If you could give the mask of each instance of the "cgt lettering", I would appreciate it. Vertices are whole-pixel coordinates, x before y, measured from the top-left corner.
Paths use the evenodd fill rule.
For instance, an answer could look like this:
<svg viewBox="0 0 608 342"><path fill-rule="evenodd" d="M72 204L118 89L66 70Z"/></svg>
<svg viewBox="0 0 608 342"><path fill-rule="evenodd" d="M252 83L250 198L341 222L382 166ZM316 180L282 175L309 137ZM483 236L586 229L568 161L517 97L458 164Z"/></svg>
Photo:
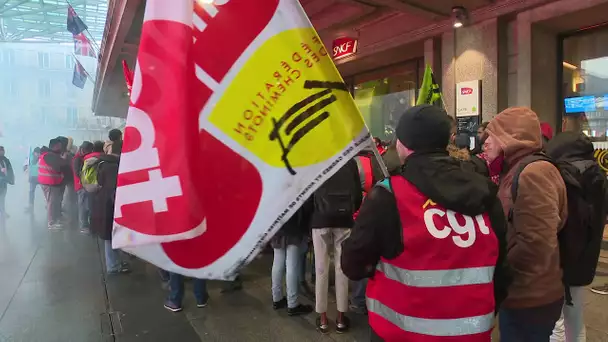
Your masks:
<svg viewBox="0 0 608 342"><path fill-rule="evenodd" d="M483 215L478 215L474 218L470 216L457 213L451 210L447 210L447 212L438 208L431 208L424 211L424 223L429 233L434 237L438 239L444 239L451 236L455 245L462 248L467 248L473 245L476 239L476 226L478 227L480 232L485 235L489 234L489 228L486 224ZM442 218L447 215L447 226L437 227L434 220L435 216ZM460 224L458 217L460 218L460 221L464 220L464 224ZM451 235L453 231L456 235Z"/></svg>
<svg viewBox="0 0 608 342"><path fill-rule="evenodd" d="M179 176L163 177L160 166L160 160L158 150L154 147L155 139L155 131L153 123L147 113L135 107L131 107L129 111L129 121L130 127L137 129L141 137L141 142L136 150L122 153L119 173L121 174L138 171L148 170L148 180L143 182L119 186L117 188L116 193L115 218L122 218L122 206L142 202L151 201L153 206L153 211L156 213L168 211L167 198L182 196L182 190Z"/></svg>

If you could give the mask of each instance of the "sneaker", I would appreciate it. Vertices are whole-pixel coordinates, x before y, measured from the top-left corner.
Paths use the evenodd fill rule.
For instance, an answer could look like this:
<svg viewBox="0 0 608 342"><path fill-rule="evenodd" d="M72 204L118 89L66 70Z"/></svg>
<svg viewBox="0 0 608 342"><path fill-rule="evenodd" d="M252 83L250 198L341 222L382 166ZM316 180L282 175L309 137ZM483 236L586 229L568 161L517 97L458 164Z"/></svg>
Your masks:
<svg viewBox="0 0 608 342"><path fill-rule="evenodd" d="M178 312L182 311L182 309L181 305L179 305L169 300L166 300L163 307L170 311L176 313L174 312Z"/></svg>
<svg viewBox="0 0 608 342"><path fill-rule="evenodd" d="M208 299L207 299L203 301L198 301L197 299L197 308L205 308L208 304Z"/></svg>
<svg viewBox="0 0 608 342"><path fill-rule="evenodd" d="M120 268L116 269L117 270L107 271L108 275L125 274L130 273L131 271L129 268L122 265L121 264Z"/></svg>
<svg viewBox="0 0 608 342"><path fill-rule="evenodd" d="M321 334L325 334L329 333L329 325L327 324L322 324L320 315L316 320L316 325L317 329Z"/></svg>
<svg viewBox="0 0 608 342"><path fill-rule="evenodd" d="M242 289L242 281L238 278L233 281L228 282L225 286L221 291L221 293L228 293L237 291Z"/></svg>
<svg viewBox="0 0 608 342"><path fill-rule="evenodd" d="M90 232L89 228L85 227L81 227L79 231L80 233L85 234L89 234Z"/></svg>
<svg viewBox="0 0 608 342"><path fill-rule="evenodd" d="M64 228L64 226L60 223L52 223L48 225L48 229L51 230L60 230Z"/></svg>
<svg viewBox="0 0 608 342"><path fill-rule="evenodd" d="M344 315L343 314L342 322L340 322L336 321L336 333L340 333L338 334L344 333L348 331L350 326L350 321L348 317Z"/></svg>
<svg viewBox="0 0 608 342"><path fill-rule="evenodd" d="M350 311L357 314L363 315L367 315L368 313L368 311L365 305L361 306L356 305L354 304L350 304L349 307Z"/></svg>
<svg viewBox="0 0 608 342"><path fill-rule="evenodd" d="M282 309L286 307L287 307L287 302L286 298L282 298L281 300L274 302L273 300L273 309L275 310Z"/></svg>
<svg viewBox="0 0 608 342"><path fill-rule="evenodd" d="M608 295L608 283L605 284L600 286L595 286L590 288L591 291L597 294L604 295Z"/></svg>
<svg viewBox="0 0 608 342"><path fill-rule="evenodd" d="M293 308L288 308L287 312L289 316L294 316L305 315L310 313L313 311L313 307L310 305L306 305L300 304Z"/></svg>

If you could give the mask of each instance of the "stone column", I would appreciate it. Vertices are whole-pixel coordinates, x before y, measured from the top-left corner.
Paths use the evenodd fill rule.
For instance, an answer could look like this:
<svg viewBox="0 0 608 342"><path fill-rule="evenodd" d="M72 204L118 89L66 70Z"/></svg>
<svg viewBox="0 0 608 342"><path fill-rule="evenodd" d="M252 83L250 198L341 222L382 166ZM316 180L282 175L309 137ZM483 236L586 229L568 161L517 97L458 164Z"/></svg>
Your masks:
<svg viewBox="0 0 608 342"><path fill-rule="evenodd" d="M465 27L444 33L442 37L442 89L448 113L453 116L455 112L455 93L456 83L480 79L482 83L482 121L488 121L497 113L498 105L498 20L494 18L469 27Z"/></svg>

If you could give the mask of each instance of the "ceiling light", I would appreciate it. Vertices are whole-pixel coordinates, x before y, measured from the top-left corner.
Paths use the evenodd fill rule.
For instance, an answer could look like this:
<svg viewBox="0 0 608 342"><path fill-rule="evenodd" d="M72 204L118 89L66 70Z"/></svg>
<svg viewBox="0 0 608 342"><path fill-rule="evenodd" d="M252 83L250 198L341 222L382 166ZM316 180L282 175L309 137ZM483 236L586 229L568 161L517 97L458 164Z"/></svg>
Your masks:
<svg viewBox="0 0 608 342"><path fill-rule="evenodd" d="M452 16L454 21L453 26L455 28L459 28L464 26L468 24L469 20L469 16L468 12L465 7L460 6L456 6L452 8Z"/></svg>

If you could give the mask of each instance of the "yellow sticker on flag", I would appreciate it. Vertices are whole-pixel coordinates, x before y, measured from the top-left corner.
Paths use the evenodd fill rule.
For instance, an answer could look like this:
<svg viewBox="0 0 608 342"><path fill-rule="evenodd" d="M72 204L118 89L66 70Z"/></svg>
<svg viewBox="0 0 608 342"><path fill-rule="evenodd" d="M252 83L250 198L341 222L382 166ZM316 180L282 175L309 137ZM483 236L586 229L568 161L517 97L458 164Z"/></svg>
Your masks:
<svg viewBox="0 0 608 342"><path fill-rule="evenodd" d="M209 118L210 122L269 165L283 167L294 173L293 168L311 165L326 160L344 149L363 129L364 123L347 89L321 41L312 27L284 31L266 41L245 64L219 100Z"/></svg>

